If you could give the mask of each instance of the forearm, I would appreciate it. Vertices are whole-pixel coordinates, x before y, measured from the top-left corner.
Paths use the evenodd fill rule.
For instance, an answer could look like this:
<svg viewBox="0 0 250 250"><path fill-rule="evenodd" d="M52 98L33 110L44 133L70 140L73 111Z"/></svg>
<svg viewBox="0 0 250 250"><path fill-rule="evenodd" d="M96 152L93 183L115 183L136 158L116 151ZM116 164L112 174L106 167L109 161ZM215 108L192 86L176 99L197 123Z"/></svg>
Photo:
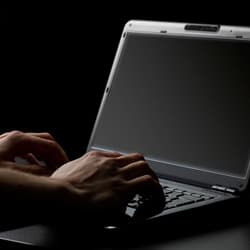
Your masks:
<svg viewBox="0 0 250 250"><path fill-rule="evenodd" d="M38 220L42 219L42 220L46 219L50 220L54 217L55 218L59 208L63 210L63 205L68 196L67 193L67 187L63 182L47 177L38 176L17 171L13 170L8 170L0 169L0 212L2 218L13 218L13 220L20 218L27 219Z"/></svg>

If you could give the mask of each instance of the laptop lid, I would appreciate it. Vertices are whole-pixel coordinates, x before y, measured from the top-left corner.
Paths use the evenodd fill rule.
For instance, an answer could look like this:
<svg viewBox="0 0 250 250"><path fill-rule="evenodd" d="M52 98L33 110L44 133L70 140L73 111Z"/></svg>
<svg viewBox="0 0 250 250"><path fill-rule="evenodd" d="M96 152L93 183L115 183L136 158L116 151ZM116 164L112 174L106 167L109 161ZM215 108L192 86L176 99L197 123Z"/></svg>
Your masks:
<svg viewBox="0 0 250 250"><path fill-rule="evenodd" d="M246 188L249 176L250 122L250 28L242 27L196 24L157 22L139 21L129 21L124 28L96 121L87 150L93 149L118 151L122 153L141 152L152 168L159 176L181 181L231 192L242 191Z"/></svg>

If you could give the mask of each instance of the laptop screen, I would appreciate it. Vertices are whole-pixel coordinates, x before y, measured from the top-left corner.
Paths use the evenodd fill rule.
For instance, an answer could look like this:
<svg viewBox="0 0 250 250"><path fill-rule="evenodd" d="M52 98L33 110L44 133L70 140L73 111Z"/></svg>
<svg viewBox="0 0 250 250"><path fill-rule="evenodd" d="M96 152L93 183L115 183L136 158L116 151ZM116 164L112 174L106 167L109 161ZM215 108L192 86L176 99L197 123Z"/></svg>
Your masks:
<svg viewBox="0 0 250 250"><path fill-rule="evenodd" d="M125 153L140 152L147 158L174 165L242 177L246 175L247 168L249 164L250 136L250 48L249 41L196 37L145 34L127 33L122 50L111 81L111 87L99 117L92 143L92 148L113 150Z"/></svg>

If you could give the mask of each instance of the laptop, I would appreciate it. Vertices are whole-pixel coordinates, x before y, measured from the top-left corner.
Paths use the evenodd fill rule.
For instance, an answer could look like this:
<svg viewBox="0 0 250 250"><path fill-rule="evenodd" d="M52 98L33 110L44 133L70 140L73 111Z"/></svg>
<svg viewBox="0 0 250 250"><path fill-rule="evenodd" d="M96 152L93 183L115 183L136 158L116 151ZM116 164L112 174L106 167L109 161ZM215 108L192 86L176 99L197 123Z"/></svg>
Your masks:
<svg viewBox="0 0 250 250"><path fill-rule="evenodd" d="M249 180L250 134L250 84L249 80L250 52L250 29L246 27L238 27L217 25L156 22L140 21L132 20L125 25L91 138L87 150L117 151L123 154L138 152L142 153L149 164L158 176L162 185L166 200L164 209L146 219L150 219L177 212L233 198L240 195L246 188ZM143 201L141 197L137 196L128 204L127 213L132 218Z"/></svg>
<svg viewBox="0 0 250 250"><path fill-rule="evenodd" d="M162 209L143 219L150 221L164 216L240 197L246 192L249 180L250 156L250 88L249 76L250 56L250 28L237 26L131 20L124 27L94 127L90 139L87 150L117 151L123 154L138 152L143 154L146 160L157 175L163 188L166 201ZM138 210L144 200L137 194L127 207L126 214L131 218L135 218ZM1 239L11 239L20 242L15 230L15 234L10 233L0 234Z"/></svg>

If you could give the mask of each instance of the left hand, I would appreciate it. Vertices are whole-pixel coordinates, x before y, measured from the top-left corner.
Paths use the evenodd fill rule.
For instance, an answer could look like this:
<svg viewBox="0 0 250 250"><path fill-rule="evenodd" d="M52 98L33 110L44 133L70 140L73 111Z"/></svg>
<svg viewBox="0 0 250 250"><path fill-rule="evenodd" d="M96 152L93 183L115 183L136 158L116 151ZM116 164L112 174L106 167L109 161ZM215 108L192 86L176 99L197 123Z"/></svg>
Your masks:
<svg viewBox="0 0 250 250"><path fill-rule="evenodd" d="M26 133L19 131L12 131L0 135L0 164L1 168L6 168L23 171L34 174L43 175L50 175L56 169L67 162L68 162L68 158L66 154L62 148L49 133ZM20 157L24 159L28 164L24 163L17 163L15 160L16 157ZM46 166L42 165L40 161L44 161Z"/></svg>

